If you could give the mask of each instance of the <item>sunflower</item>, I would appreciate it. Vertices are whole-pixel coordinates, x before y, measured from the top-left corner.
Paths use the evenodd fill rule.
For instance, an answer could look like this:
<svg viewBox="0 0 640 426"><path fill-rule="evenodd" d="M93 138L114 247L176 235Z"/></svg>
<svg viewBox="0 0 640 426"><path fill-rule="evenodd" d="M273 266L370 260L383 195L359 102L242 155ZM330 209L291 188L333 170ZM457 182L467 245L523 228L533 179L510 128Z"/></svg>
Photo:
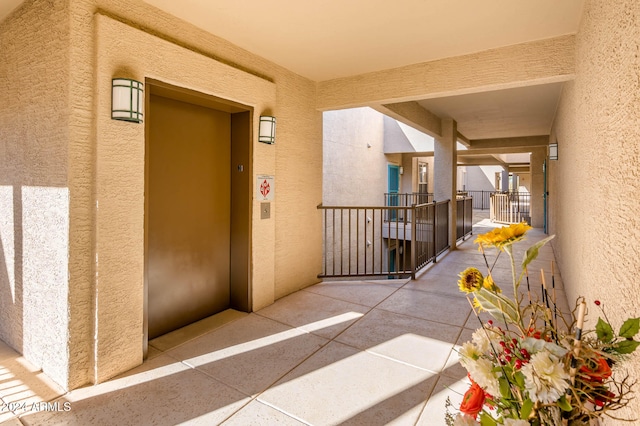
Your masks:
<svg viewBox="0 0 640 426"><path fill-rule="evenodd" d="M476 292L481 288L483 284L484 278L482 274L478 269L473 267L469 267L459 274L460 278L458 282L459 287L462 292L469 293Z"/></svg>
<svg viewBox="0 0 640 426"><path fill-rule="evenodd" d="M495 229L484 234L479 235L474 242L487 246L494 246L502 250L504 246L510 245L523 239L527 231L533 228L525 222L522 222Z"/></svg>
<svg viewBox="0 0 640 426"><path fill-rule="evenodd" d="M488 275L488 276L484 278L482 285L486 289L495 293L501 293L501 289L495 284L491 275Z"/></svg>

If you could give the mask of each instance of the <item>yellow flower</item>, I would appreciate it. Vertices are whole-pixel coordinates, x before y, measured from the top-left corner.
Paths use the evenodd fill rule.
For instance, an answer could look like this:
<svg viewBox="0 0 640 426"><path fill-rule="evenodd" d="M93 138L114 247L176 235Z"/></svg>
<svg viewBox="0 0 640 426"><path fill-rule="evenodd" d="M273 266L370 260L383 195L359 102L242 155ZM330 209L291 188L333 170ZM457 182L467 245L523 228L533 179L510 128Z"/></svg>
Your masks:
<svg viewBox="0 0 640 426"><path fill-rule="evenodd" d="M469 267L459 274L460 278L458 282L459 287L461 291L467 293L471 293L477 291L481 288L484 279L482 273L478 269L473 267Z"/></svg>
<svg viewBox="0 0 640 426"><path fill-rule="evenodd" d="M512 244L524 238L526 232L533 227L522 221L521 223L509 225L501 228L497 228L484 234L479 235L474 242L487 246L495 246L501 250L504 246Z"/></svg>
<svg viewBox="0 0 640 426"><path fill-rule="evenodd" d="M501 293L501 289L497 286L493 280L491 275L490 275L486 277L485 277L482 284L484 288L491 291L495 293Z"/></svg>

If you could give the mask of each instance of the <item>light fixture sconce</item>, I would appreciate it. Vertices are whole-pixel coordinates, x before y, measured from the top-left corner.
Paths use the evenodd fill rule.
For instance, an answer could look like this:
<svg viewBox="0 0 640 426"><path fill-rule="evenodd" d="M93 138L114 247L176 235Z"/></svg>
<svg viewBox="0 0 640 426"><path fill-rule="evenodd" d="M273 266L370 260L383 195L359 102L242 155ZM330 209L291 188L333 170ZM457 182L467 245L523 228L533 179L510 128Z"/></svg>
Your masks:
<svg viewBox="0 0 640 426"><path fill-rule="evenodd" d="M552 160L558 160L558 144L556 143L552 144L549 144L549 159Z"/></svg>
<svg viewBox="0 0 640 426"><path fill-rule="evenodd" d="M272 116L260 116L259 127L259 136L258 140L263 143L270 144L274 144L275 142L276 122L276 118Z"/></svg>
<svg viewBox="0 0 640 426"><path fill-rule="evenodd" d="M121 78L114 78L112 81L112 119L138 123L143 122L143 114L144 98L143 83L131 79Z"/></svg>

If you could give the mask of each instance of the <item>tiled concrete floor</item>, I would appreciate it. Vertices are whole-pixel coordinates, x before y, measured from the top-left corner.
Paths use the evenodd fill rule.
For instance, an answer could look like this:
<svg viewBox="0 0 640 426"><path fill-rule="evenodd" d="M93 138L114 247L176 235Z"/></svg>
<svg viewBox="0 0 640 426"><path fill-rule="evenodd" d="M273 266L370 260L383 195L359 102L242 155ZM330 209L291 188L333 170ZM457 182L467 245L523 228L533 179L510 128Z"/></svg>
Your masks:
<svg viewBox="0 0 640 426"><path fill-rule="evenodd" d="M457 274L471 264L484 270L484 262L472 238L459 245L458 249L445 255L413 281L405 280L325 282L295 293L258 312L250 314L229 311L150 342L150 358L141 366L103 384L75 390L65 394L41 373L31 371L24 360L5 346L0 345L0 394L3 409L0 418L3 425L172 425L176 424L231 425L338 425L443 425L446 397L457 406L467 386L465 370L457 363L456 345L468 340L479 323L465 297L457 290ZM495 279L508 294L511 280L506 256L502 255L494 270ZM554 253L548 245L540 253L539 259L531 270L548 269ZM494 225L485 220L475 225L474 234L485 232ZM546 237L540 230L532 230L528 239L529 243ZM564 301L561 278L555 276L558 298ZM540 279L538 271L531 281L539 295ZM51 401L48 411L37 401Z"/></svg>

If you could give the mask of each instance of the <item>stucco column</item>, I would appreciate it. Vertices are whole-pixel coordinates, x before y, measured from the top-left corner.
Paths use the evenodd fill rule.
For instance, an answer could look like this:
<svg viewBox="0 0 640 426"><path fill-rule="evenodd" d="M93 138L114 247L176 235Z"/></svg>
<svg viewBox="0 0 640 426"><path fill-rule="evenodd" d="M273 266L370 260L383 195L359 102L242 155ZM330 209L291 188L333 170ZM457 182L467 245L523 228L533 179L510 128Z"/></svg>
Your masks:
<svg viewBox="0 0 640 426"><path fill-rule="evenodd" d="M505 167L502 172L501 175L501 191L505 192L509 191L509 172L508 167Z"/></svg>
<svg viewBox="0 0 640 426"><path fill-rule="evenodd" d="M531 225L535 228L542 228L544 225L544 199L543 201L544 184L543 163L546 158L546 148L536 149L532 151L530 160L531 174L531 204L530 208L531 212Z"/></svg>
<svg viewBox="0 0 640 426"><path fill-rule="evenodd" d="M435 201L451 200L449 212L449 243L451 250L455 250L456 236L456 215L457 211L456 207L457 171L457 151L456 147L457 137L457 123L451 119L442 119L442 136L435 139L434 154L434 181L435 185L434 194Z"/></svg>

